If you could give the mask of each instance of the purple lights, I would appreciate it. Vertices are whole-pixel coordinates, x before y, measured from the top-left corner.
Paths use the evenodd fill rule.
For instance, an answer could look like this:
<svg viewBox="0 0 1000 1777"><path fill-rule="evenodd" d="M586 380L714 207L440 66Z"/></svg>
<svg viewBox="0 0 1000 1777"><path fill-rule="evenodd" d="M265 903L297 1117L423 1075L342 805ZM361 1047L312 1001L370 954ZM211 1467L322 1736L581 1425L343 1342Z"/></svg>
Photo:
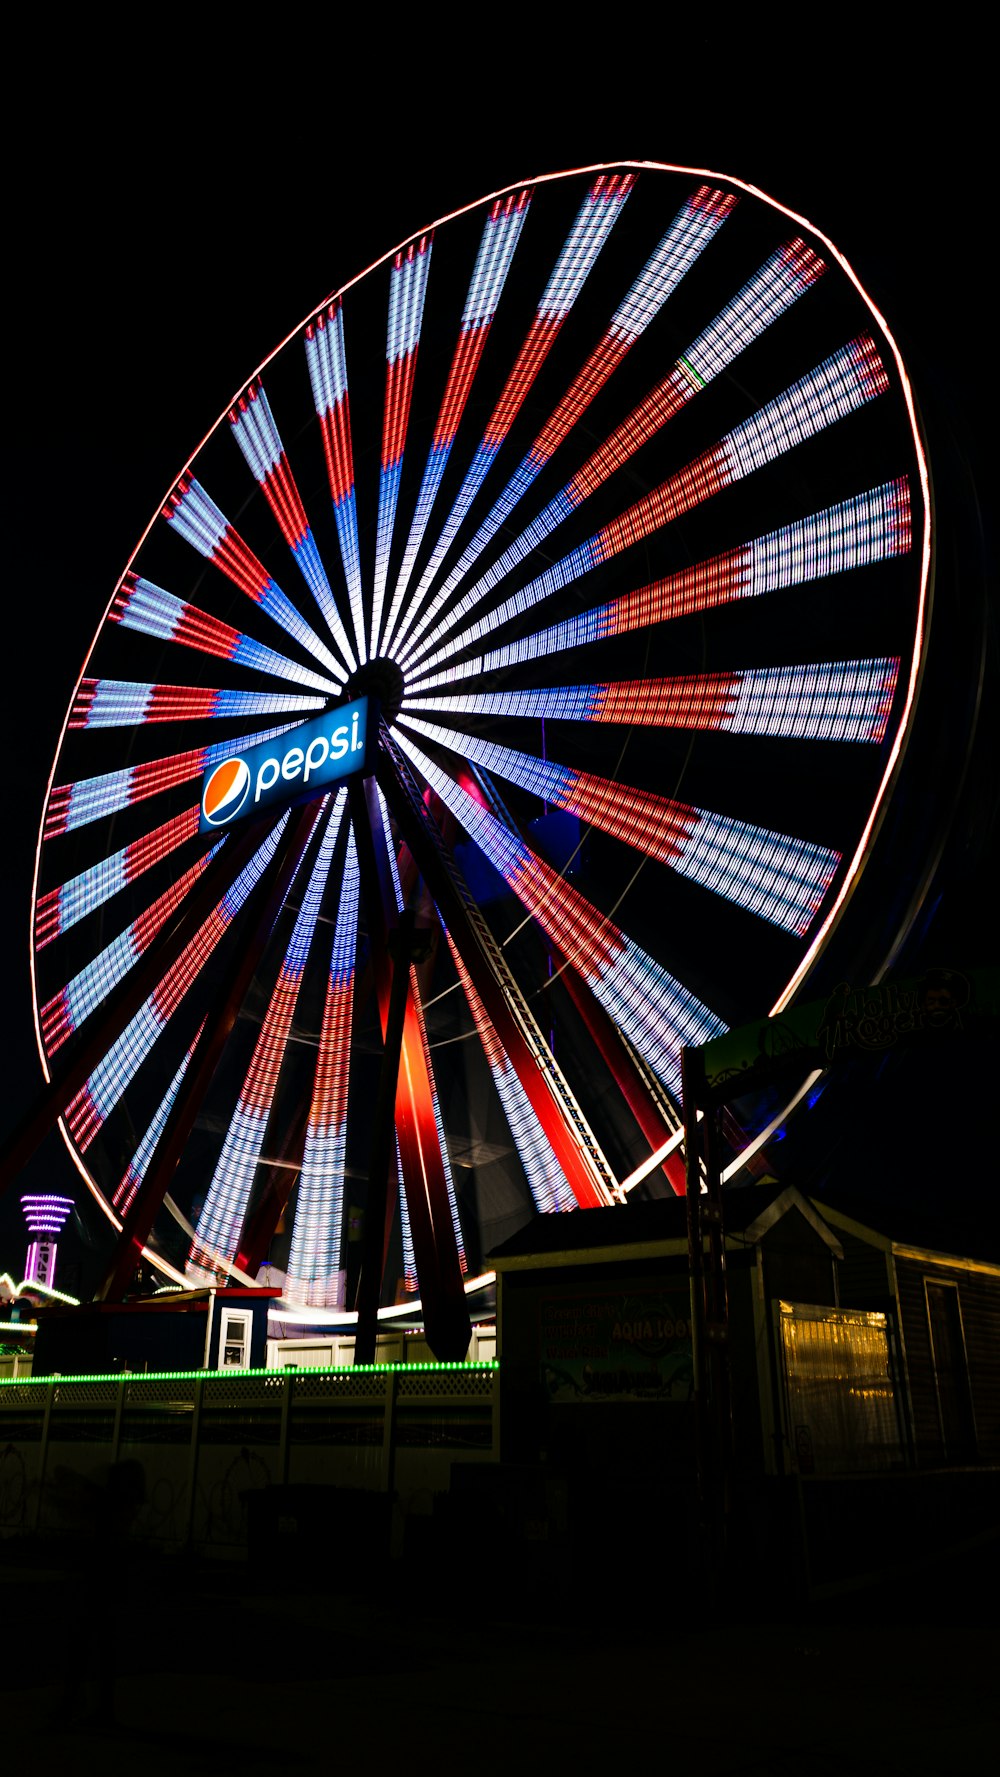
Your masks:
<svg viewBox="0 0 1000 1777"><path fill-rule="evenodd" d="M22 1210L29 1230L35 1237L28 1247L25 1266L25 1282L38 1284L50 1290L54 1285L56 1264L57 1238L74 1206L72 1200L58 1195L28 1194L21 1197Z"/></svg>

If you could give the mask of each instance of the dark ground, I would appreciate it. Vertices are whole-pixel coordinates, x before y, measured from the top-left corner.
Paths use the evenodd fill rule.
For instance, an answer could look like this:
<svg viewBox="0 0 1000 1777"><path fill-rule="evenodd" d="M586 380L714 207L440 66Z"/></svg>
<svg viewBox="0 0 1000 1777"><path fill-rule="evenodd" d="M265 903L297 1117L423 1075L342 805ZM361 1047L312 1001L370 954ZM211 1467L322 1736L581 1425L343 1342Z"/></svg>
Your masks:
<svg viewBox="0 0 1000 1777"><path fill-rule="evenodd" d="M642 1574L565 1573L552 1585L533 1562L516 1578L502 1562L460 1573L454 1605L420 1569L376 1569L371 1587L286 1583L239 1563L194 1563L78 1546L7 1543L0 1554L0 1594L6 1628L4 1756L43 1755L81 1772L108 1771L124 1760L143 1772L389 1770L401 1763L414 1772L603 1771L656 1765L678 1773L840 1777L847 1773L956 1773L979 1769L1000 1730L995 1613L1000 1545L985 1540L961 1557L916 1566L892 1582L808 1606L766 1606L751 1583L708 1607L687 1589L666 1529Z"/></svg>

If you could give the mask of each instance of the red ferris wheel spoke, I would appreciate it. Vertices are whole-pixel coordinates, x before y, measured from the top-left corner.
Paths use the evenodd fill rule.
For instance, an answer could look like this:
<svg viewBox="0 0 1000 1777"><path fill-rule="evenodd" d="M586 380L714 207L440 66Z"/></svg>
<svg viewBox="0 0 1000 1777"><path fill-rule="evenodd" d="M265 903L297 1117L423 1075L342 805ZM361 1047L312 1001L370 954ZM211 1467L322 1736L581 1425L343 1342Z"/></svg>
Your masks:
<svg viewBox="0 0 1000 1777"><path fill-rule="evenodd" d="M441 697L436 706L458 715L479 714L591 723L717 731L805 740L827 740L878 744L885 736L901 663L895 657L861 660L742 670L665 679L639 680L517 692L503 692Z"/></svg>
<svg viewBox="0 0 1000 1777"><path fill-rule="evenodd" d="M181 479L161 513L172 529L202 556L213 563L243 592L330 673L339 686L346 677L344 669L230 523L195 477L188 475Z"/></svg>
<svg viewBox="0 0 1000 1777"><path fill-rule="evenodd" d="M486 221L463 312L460 331L438 413L438 417L386 623L386 649L392 645L397 622L446 467L457 434L531 200L530 187L495 201Z"/></svg>
<svg viewBox="0 0 1000 1777"><path fill-rule="evenodd" d="M433 237L427 234L396 254L391 273L386 356L386 372L374 581L370 612L369 655L378 653L389 563L389 556L396 514Z"/></svg>
<svg viewBox="0 0 1000 1777"><path fill-rule="evenodd" d="M339 688L339 681L321 675L270 648L158 586L130 572L126 574L109 613L111 620L128 629L165 641L172 642L241 666L246 666L282 680L298 683L329 696Z"/></svg>
<svg viewBox="0 0 1000 1777"><path fill-rule="evenodd" d="M229 422L237 444L263 492L317 606L348 665L353 668L357 663L280 437L262 383L257 379L229 412Z"/></svg>
<svg viewBox="0 0 1000 1777"><path fill-rule="evenodd" d="M48 840L124 810L180 785L201 778L205 771L227 759L234 751L277 737L295 724L286 723L272 728L183 752L162 756L137 765L59 785L53 786L46 811L43 837Z"/></svg>
<svg viewBox="0 0 1000 1777"><path fill-rule="evenodd" d="M770 463L885 392L890 385L872 340L866 336L850 342L651 492L501 604L496 610L431 652L419 670L426 671L520 615L719 492Z"/></svg>
<svg viewBox="0 0 1000 1777"><path fill-rule="evenodd" d="M657 580L587 612L463 662L461 674L492 671L633 632L697 612L838 574L908 553L912 546L911 499L908 477L900 477L673 575ZM442 683L456 675L454 669L436 676Z"/></svg>
<svg viewBox="0 0 1000 1777"><path fill-rule="evenodd" d="M459 529L531 389L542 366L577 299L636 181L634 173L606 175L602 173L588 192L548 282L527 335L521 347L414 595L414 608L418 609L431 587Z"/></svg>
<svg viewBox="0 0 1000 1777"><path fill-rule="evenodd" d="M68 725L70 730L138 726L167 722L301 714L326 708L326 698L293 694L266 693L84 678L74 701Z"/></svg>
<svg viewBox="0 0 1000 1777"><path fill-rule="evenodd" d="M61 885L37 897L35 917L35 944L39 951L97 907L105 903L198 833L200 806L196 804Z"/></svg>
<svg viewBox="0 0 1000 1777"><path fill-rule="evenodd" d="M582 820L786 930L805 935L841 862L841 853L820 845L567 767L405 715L400 724Z"/></svg>
<svg viewBox="0 0 1000 1777"><path fill-rule="evenodd" d="M360 656L365 652L365 621L359 551L349 397L344 340L342 304L339 297L306 326L304 334L305 352L316 414L321 428L327 472L349 602L356 649Z"/></svg>
<svg viewBox="0 0 1000 1777"><path fill-rule="evenodd" d="M137 963L166 922L181 904L219 849L218 845L191 866L39 1010L39 1017L47 1055L52 1056L61 1046L106 999L112 990Z"/></svg>

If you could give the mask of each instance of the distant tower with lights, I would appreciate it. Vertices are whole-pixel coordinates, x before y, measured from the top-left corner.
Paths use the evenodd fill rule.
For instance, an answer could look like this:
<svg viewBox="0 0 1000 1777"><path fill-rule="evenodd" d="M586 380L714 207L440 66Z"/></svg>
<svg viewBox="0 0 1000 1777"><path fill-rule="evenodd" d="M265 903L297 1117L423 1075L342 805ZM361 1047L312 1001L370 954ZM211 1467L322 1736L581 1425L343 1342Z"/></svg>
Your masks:
<svg viewBox="0 0 1000 1777"><path fill-rule="evenodd" d="M25 1268L25 1282L39 1284L50 1289L54 1287L57 1249L57 1238L73 1207L72 1200L56 1195L26 1195L21 1197L22 1208L29 1231L33 1237L27 1252Z"/></svg>

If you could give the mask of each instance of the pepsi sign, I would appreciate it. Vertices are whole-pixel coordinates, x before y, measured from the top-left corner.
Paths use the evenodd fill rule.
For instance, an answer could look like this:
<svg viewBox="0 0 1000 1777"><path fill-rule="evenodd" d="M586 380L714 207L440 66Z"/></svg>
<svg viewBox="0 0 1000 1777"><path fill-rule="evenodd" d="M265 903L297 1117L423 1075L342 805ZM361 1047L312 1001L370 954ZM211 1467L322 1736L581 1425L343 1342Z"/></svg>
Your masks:
<svg viewBox="0 0 1000 1777"><path fill-rule="evenodd" d="M321 793L341 780L365 771L369 720L369 698L363 697L285 732L279 737L240 749L210 769L203 778L199 830L205 834L228 826L241 819L275 807L284 807Z"/></svg>

